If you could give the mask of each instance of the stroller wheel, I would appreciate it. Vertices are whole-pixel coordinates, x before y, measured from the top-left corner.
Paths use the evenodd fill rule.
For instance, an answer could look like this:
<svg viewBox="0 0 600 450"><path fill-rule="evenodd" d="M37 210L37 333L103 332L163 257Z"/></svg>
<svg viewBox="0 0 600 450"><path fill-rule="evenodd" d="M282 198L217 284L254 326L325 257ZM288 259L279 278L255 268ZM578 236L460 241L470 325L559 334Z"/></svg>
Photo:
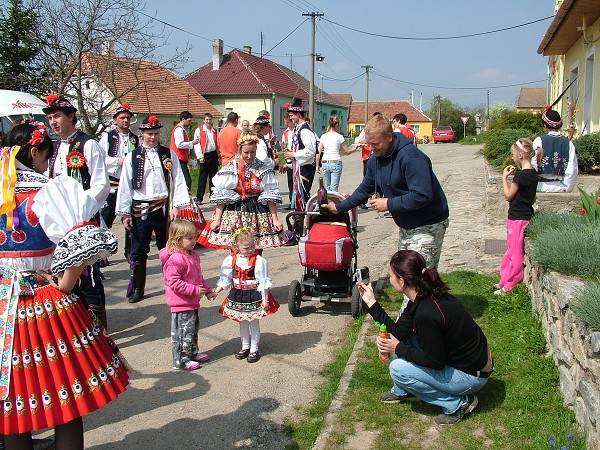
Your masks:
<svg viewBox="0 0 600 450"><path fill-rule="evenodd" d="M353 284L351 294L351 313L353 318L356 319L360 317L363 313L363 302L356 285Z"/></svg>
<svg viewBox="0 0 600 450"><path fill-rule="evenodd" d="M288 308L291 315L295 317L299 314L301 302L302 294L301 285L297 280L293 280L289 285L288 296Z"/></svg>

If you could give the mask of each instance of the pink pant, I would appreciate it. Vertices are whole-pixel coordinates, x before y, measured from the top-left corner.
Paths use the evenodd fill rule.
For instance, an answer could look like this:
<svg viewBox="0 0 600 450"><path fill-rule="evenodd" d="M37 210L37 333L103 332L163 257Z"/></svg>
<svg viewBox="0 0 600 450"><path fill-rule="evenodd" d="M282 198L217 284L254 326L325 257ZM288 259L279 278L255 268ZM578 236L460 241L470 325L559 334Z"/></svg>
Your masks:
<svg viewBox="0 0 600 450"><path fill-rule="evenodd" d="M507 219L507 248L503 258L500 270L500 279L499 284L507 292L511 290L514 286L522 281L524 276L524 233L525 229L529 223L529 220L515 220Z"/></svg>

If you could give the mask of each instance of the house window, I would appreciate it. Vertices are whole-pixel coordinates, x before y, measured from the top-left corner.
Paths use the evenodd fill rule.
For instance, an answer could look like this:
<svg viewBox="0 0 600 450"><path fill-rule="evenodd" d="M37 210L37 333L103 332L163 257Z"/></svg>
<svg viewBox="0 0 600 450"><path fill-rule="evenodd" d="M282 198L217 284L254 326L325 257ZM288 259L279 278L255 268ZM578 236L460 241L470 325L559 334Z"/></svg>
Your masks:
<svg viewBox="0 0 600 450"><path fill-rule="evenodd" d="M279 124L280 128L285 128L285 118L287 117L288 113L286 108L281 108L280 111Z"/></svg>
<svg viewBox="0 0 600 450"><path fill-rule="evenodd" d="M419 135L420 133L420 125L418 124L409 124L413 127L415 134L415 135Z"/></svg>
<svg viewBox="0 0 600 450"><path fill-rule="evenodd" d="M581 133L584 134L589 134L593 132L593 119L592 115L593 109L593 99L594 91L593 87L594 83L594 54L591 54L586 60L585 76L583 98L582 124Z"/></svg>
<svg viewBox="0 0 600 450"><path fill-rule="evenodd" d="M356 135L360 134L363 129L364 129L365 125L361 124L355 124L354 127L354 131L355 135Z"/></svg>
<svg viewBox="0 0 600 450"><path fill-rule="evenodd" d="M91 81L87 80L85 82L85 87L88 91L90 88L90 82Z"/></svg>

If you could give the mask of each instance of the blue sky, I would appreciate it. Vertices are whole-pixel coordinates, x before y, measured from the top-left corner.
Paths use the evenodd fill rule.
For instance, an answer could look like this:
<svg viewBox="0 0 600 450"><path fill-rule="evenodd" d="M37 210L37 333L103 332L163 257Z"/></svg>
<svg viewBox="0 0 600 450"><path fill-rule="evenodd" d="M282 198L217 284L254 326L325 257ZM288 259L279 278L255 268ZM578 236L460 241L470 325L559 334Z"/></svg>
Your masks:
<svg viewBox="0 0 600 450"><path fill-rule="evenodd" d="M179 0L176 5L162 0L148 0L144 12L188 32L167 27L170 45L181 47L188 41L192 47L187 64L178 74L182 76L211 61L211 39L218 37L224 41L224 52L250 45L254 54L260 54L260 34L263 33L263 52L268 59L290 67L309 79L311 19L302 16L302 12L324 12L324 19L317 19L316 52L324 56L324 62L315 62L315 80L329 93L351 93L354 100L365 100L366 84L363 66L372 65L369 87L369 100L410 100L412 90L415 105L428 109L434 95L441 95L462 106L486 104L488 87L490 104L497 101L516 102L520 87L497 87L509 85L545 87L547 58L537 54L537 49L552 19L505 31L469 38L430 40L402 40L373 36L353 31L346 27L381 35L417 38L445 37L481 33L512 27L552 16L554 12L554 0L507 0L502 2L461 0L384 1L380 0L360 1L275 0L256 2L231 0L207 3L190 0ZM168 47L161 50L167 54L173 49Z"/></svg>

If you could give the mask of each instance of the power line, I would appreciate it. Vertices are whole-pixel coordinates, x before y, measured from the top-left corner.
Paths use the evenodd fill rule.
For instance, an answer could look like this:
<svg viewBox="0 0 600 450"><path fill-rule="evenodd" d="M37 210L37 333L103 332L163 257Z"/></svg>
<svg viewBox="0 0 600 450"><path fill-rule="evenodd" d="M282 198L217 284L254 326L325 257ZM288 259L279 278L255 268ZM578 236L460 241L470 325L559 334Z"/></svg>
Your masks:
<svg viewBox="0 0 600 450"><path fill-rule="evenodd" d="M322 19L340 27L353 31L364 34L382 38L402 40L424 41L435 40L447 40L474 37L506 31L526 26L550 19L554 18L554 16L549 16L544 18L521 24L509 27L488 31L463 35L440 37L408 37L385 35L357 29L338 23L328 19Z"/></svg>
<svg viewBox="0 0 600 450"><path fill-rule="evenodd" d="M451 90L472 90L495 89L513 87L519 86L539 83L548 81L545 79L540 80L504 85L491 86L475 87L456 87L440 86L421 84L402 80L396 79L392 77L386 76L380 73L373 71L372 73L381 77L387 79L405 84L431 88Z"/></svg>
<svg viewBox="0 0 600 450"><path fill-rule="evenodd" d="M342 82L351 81L361 77L363 77L364 74L362 73L354 77L346 79L340 79L330 78L326 76L322 75L325 80L329 81L333 81Z"/></svg>

